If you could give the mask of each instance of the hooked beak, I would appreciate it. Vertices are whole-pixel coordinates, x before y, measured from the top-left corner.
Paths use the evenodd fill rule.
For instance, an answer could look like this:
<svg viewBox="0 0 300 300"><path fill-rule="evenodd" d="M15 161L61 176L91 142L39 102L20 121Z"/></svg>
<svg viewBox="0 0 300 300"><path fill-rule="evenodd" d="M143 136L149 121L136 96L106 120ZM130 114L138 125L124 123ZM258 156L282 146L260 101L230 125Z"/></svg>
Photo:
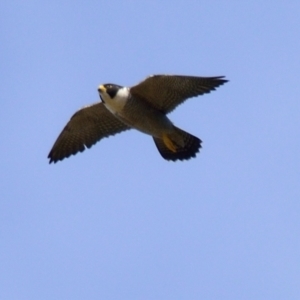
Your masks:
<svg viewBox="0 0 300 300"><path fill-rule="evenodd" d="M102 85L101 84L98 88L99 95L102 102L104 103L104 101L102 97L102 93L106 92L106 88Z"/></svg>
<svg viewBox="0 0 300 300"><path fill-rule="evenodd" d="M98 88L98 92L101 93L106 92L106 88L102 85L101 84Z"/></svg>

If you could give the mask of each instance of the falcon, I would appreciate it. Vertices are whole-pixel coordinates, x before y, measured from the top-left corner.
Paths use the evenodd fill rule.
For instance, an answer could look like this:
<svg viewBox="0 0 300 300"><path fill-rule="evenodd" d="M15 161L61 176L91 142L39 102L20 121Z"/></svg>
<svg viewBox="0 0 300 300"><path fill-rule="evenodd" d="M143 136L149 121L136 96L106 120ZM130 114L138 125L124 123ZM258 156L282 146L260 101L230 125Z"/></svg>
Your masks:
<svg viewBox="0 0 300 300"><path fill-rule="evenodd" d="M103 84L98 87L98 90L101 102L87 106L79 110L73 115L60 134L54 144L48 156L49 163L56 162L89 148L103 138L131 129L136 129L151 136L161 156L167 161L186 160L195 157L201 147L202 142L199 138L194 136L175 126L167 116L172 111L180 104L189 98L194 97L211 92L228 81L223 76L211 77L182 76L178 75L153 75L136 85L131 87L125 87L114 84Z"/></svg>

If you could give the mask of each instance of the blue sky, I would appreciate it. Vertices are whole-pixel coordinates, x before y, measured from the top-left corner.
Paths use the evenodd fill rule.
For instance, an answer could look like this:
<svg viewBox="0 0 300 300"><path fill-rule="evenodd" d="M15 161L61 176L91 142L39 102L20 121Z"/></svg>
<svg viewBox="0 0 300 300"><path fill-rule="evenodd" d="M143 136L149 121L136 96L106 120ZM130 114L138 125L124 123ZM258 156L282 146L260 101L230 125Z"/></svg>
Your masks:
<svg viewBox="0 0 300 300"><path fill-rule="evenodd" d="M299 74L300 66L300 1L93 1L3 1L0 5L1 95L0 126L1 130L0 189L0 299L14 300L53 299L300 299L300 96ZM48 164L47 155L59 133L74 112L83 106L98 101L97 85L109 82L130 86L150 75L160 73L208 76L225 75L231 81L211 94L189 100L169 115L177 126L203 139L203 149L196 159L176 163L163 161L151 138L136 131L129 131L102 141L89 150L53 165Z"/></svg>

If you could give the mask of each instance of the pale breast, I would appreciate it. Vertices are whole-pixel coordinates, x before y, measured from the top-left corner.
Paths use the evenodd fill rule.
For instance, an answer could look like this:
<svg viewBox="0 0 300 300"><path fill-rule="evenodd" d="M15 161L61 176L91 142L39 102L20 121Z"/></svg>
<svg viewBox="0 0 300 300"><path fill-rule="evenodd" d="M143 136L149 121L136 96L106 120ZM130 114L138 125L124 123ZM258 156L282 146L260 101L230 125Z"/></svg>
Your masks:
<svg viewBox="0 0 300 300"><path fill-rule="evenodd" d="M120 114L124 107L128 99L128 97L129 93L128 88L125 87L119 90L114 98L111 98L107 95L103 95L104 97L104 104L109 111L114 114Z"/></svg>

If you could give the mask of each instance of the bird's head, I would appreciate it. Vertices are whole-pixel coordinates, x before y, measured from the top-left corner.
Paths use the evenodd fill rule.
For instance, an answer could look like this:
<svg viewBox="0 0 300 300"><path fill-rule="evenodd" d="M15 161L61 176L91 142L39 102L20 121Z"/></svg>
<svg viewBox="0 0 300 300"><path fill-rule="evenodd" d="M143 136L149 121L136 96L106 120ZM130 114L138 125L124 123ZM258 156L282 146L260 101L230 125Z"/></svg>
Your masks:
<svg viewBox="0 0 300 300"><path fill-rule="evenodd" d="M123 89L123 87L118 85L112 84L103 84L98 87L99 96L103 102L107 102L112 100L117 96L119 96L119 94Z"/></svg>

